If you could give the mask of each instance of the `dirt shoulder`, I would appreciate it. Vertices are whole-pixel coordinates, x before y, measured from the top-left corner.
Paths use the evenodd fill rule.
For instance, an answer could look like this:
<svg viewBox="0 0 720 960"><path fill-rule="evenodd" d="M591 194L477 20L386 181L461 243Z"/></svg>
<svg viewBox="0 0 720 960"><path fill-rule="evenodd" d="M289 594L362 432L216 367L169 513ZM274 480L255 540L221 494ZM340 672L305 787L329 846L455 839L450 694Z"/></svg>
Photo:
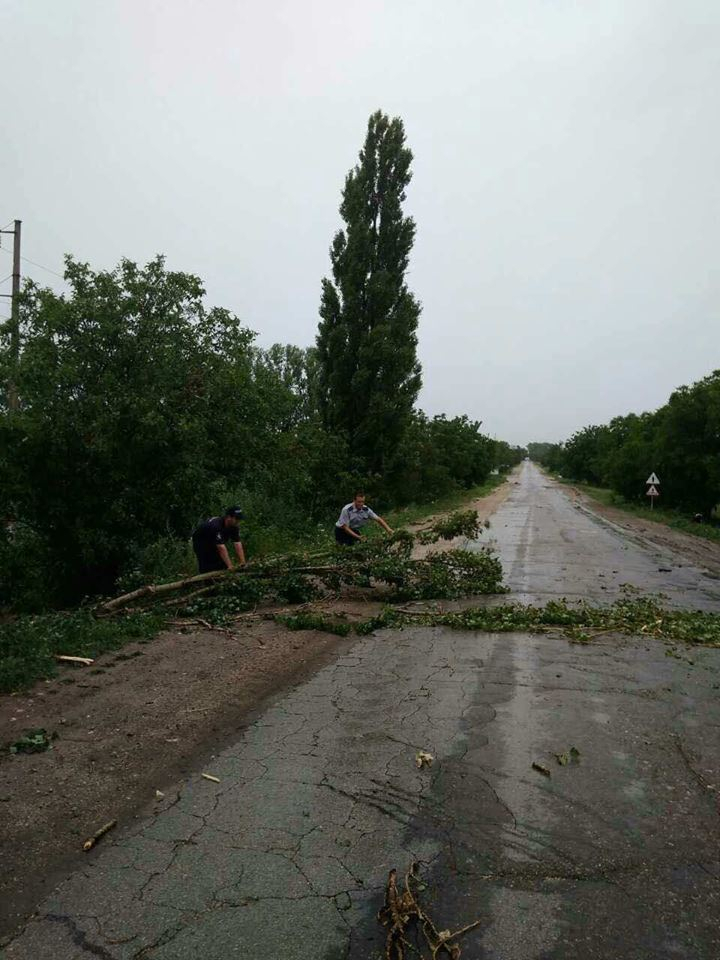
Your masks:
<svg viewBox="0 0 720 960"><path fill-rule="evenodd" d="M507 480L485 497L469 501L463 509L473 509L477 512L481 522L489 522L491 517L498 509L510 493L512 480ZM461 548L466 542L465 538L461 537L450 541L441 541L437 544L425 545L417 544L412 553L415 558L422 558L432 551L454 549ZM410 525L409 529L416 531L427 528L443 514L437 514L424 519L421 523Z"/></svg>
<svg viewBox="0 0 720 960"><path fill-rule="evenodd" d="M714 575L720 577L720 544L676 530L663 523L636 517L618 508L603 504L569 484L562 484L573 500L583 508L619 527L633 538L678 554Z"/></svg>
<svg viewBox="0 0 720 960"><path fill-rule="evenodd" d="M249 615L223 631L194 625L164 632L152 640L128 644L120 651L99 656L91 667L66 668L54 679L37 684L28 694L0 696L0 861L0 944L17 930L44 897L66 873L83 863L82 843L109 819L125 825L154 802L156 790L164 792L233 740L270 700L317 670L353 642L315 631L289 631L269 618ZM7 747L26 730L41 727L58 736L49 752L11 756ZM324 610L349 620L364 619L381 611L381 602L348 599L325 605ZM468 503L486 520L510 492L507 482L486 497Z"/></svg>

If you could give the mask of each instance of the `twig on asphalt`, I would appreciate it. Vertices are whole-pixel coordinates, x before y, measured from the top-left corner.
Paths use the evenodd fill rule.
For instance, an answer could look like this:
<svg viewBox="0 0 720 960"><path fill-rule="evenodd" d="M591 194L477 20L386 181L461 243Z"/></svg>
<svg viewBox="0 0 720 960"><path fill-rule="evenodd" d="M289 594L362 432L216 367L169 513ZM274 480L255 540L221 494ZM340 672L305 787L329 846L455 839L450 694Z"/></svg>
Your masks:
<svg viewBox="0 0 720 960"><path fill-rule="evenodd" d="M116 826L118 820L114 819L104 825L83 844L83 850L86 852L90 850L111 830Z"/></svg>
<svg viewBox="0 0 720 960"><path fill-rule="evenodd" d="M385 949L385 960L404 960L405 954L404 948L408 948L422 957L422 952L407 939L408 928L414 926L417 932L421 934L431 952L431 960L438 960L442 956L454 960L460 960L461 948L457 939L482 923L479 919L455 931L445 930L439 931L430 917L421 906L412 888L412 883L418 880L419 864L412 862L405 876L405 889L401 894L397 885L397 870L390 870L386 887L385 905L378 915L378 920L387 930Z"/></svg>

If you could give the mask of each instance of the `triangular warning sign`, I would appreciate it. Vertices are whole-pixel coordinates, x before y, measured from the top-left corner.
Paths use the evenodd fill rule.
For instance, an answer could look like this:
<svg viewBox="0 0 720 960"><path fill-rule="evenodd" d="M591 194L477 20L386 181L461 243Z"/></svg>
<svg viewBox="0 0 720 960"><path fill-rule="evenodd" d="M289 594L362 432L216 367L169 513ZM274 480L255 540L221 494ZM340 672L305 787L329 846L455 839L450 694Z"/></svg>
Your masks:
<svg viewBox="0 0 720 960"><path fill-rule="evenodd" d="M655 497L659 496L659 492L654 485L653 486L652 484L647 492L647 496L654 497Z"/></svg>
<svg viewBox="0 0 720 960"><path fill-rule="evenodd" d="M649 486L650 484L654 485L658 485L660 483L659 479L653 471L650 476L646 482Z"/></svg>

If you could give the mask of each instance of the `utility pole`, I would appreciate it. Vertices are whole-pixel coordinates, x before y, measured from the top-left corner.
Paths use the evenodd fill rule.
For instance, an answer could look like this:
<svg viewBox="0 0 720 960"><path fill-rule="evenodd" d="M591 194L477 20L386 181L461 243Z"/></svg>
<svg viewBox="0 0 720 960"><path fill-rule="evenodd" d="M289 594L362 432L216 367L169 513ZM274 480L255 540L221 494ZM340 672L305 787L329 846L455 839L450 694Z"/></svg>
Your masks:
<svg viewBox="0 0 720 960"><path fill-rule="evenodd" d="M13 249L13 265L11 303L10 338L10 358L11 368L7 386L7 401L9 410L17 410L19 405L15 376L20 354L20 333L19 310L20 280L20 265L21 221L16 219L14 223L14 229L0 231L0 233L12 233L14 238Z"/></svg>

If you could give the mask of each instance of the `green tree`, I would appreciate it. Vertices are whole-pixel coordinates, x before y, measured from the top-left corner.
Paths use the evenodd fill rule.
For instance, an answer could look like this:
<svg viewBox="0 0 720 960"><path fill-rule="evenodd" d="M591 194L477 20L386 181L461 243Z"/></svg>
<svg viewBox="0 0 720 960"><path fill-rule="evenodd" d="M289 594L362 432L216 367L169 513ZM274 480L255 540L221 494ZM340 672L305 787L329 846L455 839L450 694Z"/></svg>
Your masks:
<svg viewBox="0 0 720 960"><path fill-rule="evenodd" d="M603 479L602 470L602 455L605 449L608 427L593 425L576 432L566 443L564 451L563 473L571 479L594 485L600 485Z"/></svg>
<svg viewBox="0 0 720 960"><path fill-rule="evenodd" d="M598 484L607 484L628 501L647 503L647 477L653 471L661 477L661 505L710 516L720 500L720 371L716 371L692 385L680 387L672 393L667 403L656 411L617 417L604 426L591 426L577 432L562 446L555 447L542 461L570 478Z"/></svg>
<svg viewBox="0 0 720 960"><path fill-rule="evenodd" d="M38 537L60 601L111 589L119 572L143 548L164 536L187 537L196 521L221 508L229 491L265 491L268 476L286 493L299 464L289 453L295 435L288 428L297 399L271 368L257 366L252 334L228 310L204 308L202 282L192 275L167 271L161 257L142 268L127 260L110 272L96 272L68 257L65 277L71 290L67 296L29 286L22 307L22 349L17 375L21 410L0 416L0 484L7 499L5 510Z"/></svg>
<svg viewBox="0 0 720 960"><path fill-rule="evenodd" d="M540 463L544 463L544 458L548 456L552 447L556 445L549 442L529 442L527 446L528 454L530 460Z"/></svg>
<svg viewBox="0 0 720 960"><path fill-rule="evenodd" d="M493 466L502 473L506 472L521 463L528 453L527 449L522 447L511 445L504 441L493 440L494 447Z"/></svg>
<svg viewBox="0 0 720 960"><path fill-rule="evenodd" d="M417 329L420 306L406 284L405 276L415 235L415 222L402 212L406 188L411 178L411 151L406 147L403 123L378 111L370 117L365 142L358 161L346 179L340 211L345 227L336 234L331 247L332 280L323 279L317 347L318 367L318 399L324 424L329 431L345 435L354 461L371 473L383 473L409 422L421 383L420 366L417 356Z"/></svg>

